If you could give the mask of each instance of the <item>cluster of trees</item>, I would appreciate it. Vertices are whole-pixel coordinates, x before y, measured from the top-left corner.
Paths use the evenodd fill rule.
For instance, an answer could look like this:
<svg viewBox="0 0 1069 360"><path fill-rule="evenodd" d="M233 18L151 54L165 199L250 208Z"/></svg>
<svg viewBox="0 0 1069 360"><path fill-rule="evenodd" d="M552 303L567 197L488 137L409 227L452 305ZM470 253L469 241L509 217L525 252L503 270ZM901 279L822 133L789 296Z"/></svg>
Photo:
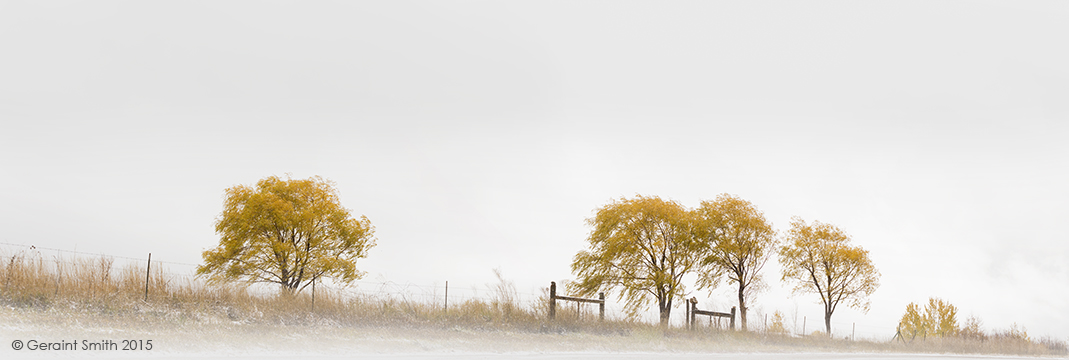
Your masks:
<svg viewBox="0 0 1069 360"><path fill-rule="evenodd" d="M741 327L747 329L748 303L763 286L762 269L774 253L785 268L781 280L793 284L796 292L818 294L824 306L826 329L831 332L830 318L840 303L867 311L869 295L879 286L879 274L863 248L853 245L848 234L833 225L794 218L786 235L781 238L761 211L748 201L724 193L712 201L703 201L698 208L688 209L675 202L653 197L622 198L598 209L595 216L587 221L594 228L588 238L589 248L574 255L572 269L579 279L570 287L581 296L617 289L632 316L656 301L661 323L667 325L674 300L686 293L685 275L695 274L697 289L712 289L725 279L736 286ZM196 271L211 281L240 281L278 284L285 293L293 294L326 277L345 284L363 276L355 265L375 244L374 229L366 217L355 218L340 203L333 183L318 177L306 179L282 179L273 176L262 179L253 186L238 185L227 189L222 213L215 226L221 237L219 247L203 252L204 262Z"/></svg>
<svg viewBox="0 0 1069 360"><path fill-rule="evenodd" d="M911 302L907 305L904 313L899 323L896 336L911 341L917 338L926 339L930 337L942 338L951 337L978 340L984 340L989 337L982 329L982 322L979 318L972 316L965 320L963 325L959 327L958 318L958 308L947 301L934 297L930 297L927 304L922 308L919 304ZM1026 330L1013 324L1009 329L991 334L997 338L1030 341Z"/></svg>
<svg viewBox="0 0 1069 360"><path fill-rule="evenodd" d="M920 305L911 302L907 306L898 328L898 333L903 337L907 336L912 339L918 336L926 337L931 336L946 337L957 336L959 332L957 318L958 308L942 299L932 297L922 310Z"/></svg>
<svg viewBox="0 0 1069 360"><path fill-rule="evenodd" d="M573 259L572 269L578 278L571 290L582 296L615 290L630 314L635 314L656 302L662 324L668 324L673 301L686 293L684 275L695 274L697 289L713 289L725 278L734 285L737 292L741 328L747 329L747 304L762 286L762 269L772 255L777 253L784 270L781 280L793 284L795 292L818 294L824 307L827 333L831 333L831 317L838 305L845 304L867 312L868 298L879 285L879 273L869 258L867 251L851 243L851 238L842 230L832 225L818 222L808 223L797 217L792 220L790 229L781 240L771 224L753 204L735 196L722 194L713 201L703 201L697 209L688 209L675 202L653 197L622 198L600 208L588 222L593 228L588 239L589 247L577 253Z"/></svg>

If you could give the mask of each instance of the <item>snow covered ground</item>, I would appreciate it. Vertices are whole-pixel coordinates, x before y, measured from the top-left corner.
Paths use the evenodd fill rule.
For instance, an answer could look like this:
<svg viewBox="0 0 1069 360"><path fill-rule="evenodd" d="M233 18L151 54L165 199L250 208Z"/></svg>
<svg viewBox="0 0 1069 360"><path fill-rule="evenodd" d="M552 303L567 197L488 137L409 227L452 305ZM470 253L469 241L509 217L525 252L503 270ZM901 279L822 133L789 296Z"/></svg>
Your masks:
<svg viewBox="0 0 1069 360"><path fill-rule="evenodd" d="M209 327L188 333L181 330L148 331L90 328L63 332L65 338L52 331L5 331L0 336L5 346L0 352L1 359L228 359L394 359L508 359L512 360L625 359L664 359L825 360L973 359L1023 359L1028 357L976 355L947 355L849 351L792 349L765 344L757 346L757 353L746 344L719 344L687 339L637 335L625 336L612 336L581 334L539 334L420 329L414 331L398 330L296 327L217 328ZM81 345L108 339L120 344L126 339L153 339L153 350L87 350ZM77 348L64 350L36 351L26 349L29 340L77 343ZM15 340L22 341L22 350L13 349ZM82 338L70 334L81 331Z"/></svg>
<svg viewBox="0 0 1069 360"><path fill-rule="evenodd" d="M655 329L636 329L626 334L593 334L584 332L540 333L496 329L444 328L411 326L361 327L320 324L302 325L228 322L216 318L160 320L98 316L74 316L53 311L21 311L8 308L0 310L0 359L236 359L516 359L656 359L839 360L862 359L885 360L914 359L1019 359L1025 357L973 355L938 355L889 352L886 343L823 340L812 344L716 335L696 336L686 331L665 333ZM131 344L137 344L138 350L121 350ZM61 348L57 350L30 350L42 347ZM98 349L85 349L91 344L98 344ZM151 339L151 350L146 346Z"/></svg>
<svg viewBox="0 0 1069 360"><path fill-rule="evenodd" d="M230 353L189 352L184 353L132 354L42 354L21 353L17 354L5 353L4 359L39 359L90 358L145 359L199 359L203 360L274 359L371 359L394 360L451 359L470 359L547 360L615 359L632 360L691 360L704 359L777 360L797 359L802 360L891 360L924 359L952 360L1035 359L1026 357L969 355L909 354L832 353L672 353L654 352L632 353L606 352L559 352L537 353L510 352L498 353L460 352L402 353L318 353L296 352Z"/></svg>

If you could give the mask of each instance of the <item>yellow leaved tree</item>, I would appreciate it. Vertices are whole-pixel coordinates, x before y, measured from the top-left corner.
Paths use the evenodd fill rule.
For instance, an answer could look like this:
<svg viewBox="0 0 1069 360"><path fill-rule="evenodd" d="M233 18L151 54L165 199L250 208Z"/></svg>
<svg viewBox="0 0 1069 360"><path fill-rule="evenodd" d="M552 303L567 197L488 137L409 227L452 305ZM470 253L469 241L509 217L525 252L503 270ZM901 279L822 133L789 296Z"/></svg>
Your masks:
<svg viewBox="0 0 1069 360"><path fill-rule="evenodd" d="M908 304L905 313L899 323L899 329L901 336L908 336L912 339L918 336L925 338L929 336L948 337L957 336L960 331L957 320L957 307L948 302L938 298L930 297L922 315L920 305L913 303Z"/></svg>
<svg viewBox="0 0 1069 360"><path fill-rule="evenodd" d="M703 201L698 209L694 209L695 232L701 244L700 251L702 270L698 276L699 287L713 287L720 273L726 274L729 281L737 285L738 305L742 330L747 330L748 298L752 297L763 286L761 272L777 245L776 235L771 225L760 211L750 202L728 194L720 194L715 201Z"/></svg>
<svg viewBox="0 0 1069 360"><path fill-rule="evenodd" d="M667 326L673 300L684 293L684 285L682 279L696 264L695 248L697 244L690 230L689 214L680 204L655 197L639 196L633 199L620 199L598 209L595 216L587 221L593 228L587 240L589 248L576 254L571 269L578 279L569 289L584 297L600 292L620 288L619 298L626 299L625 308L631 316L635 316L653 301L657 303L661 325Z"/></svg>
<svg viewBox="0 0 1069 360"><path fill-rule="evenodd" d="M838 305L845 303L851 307L867 312L869 305L868 297L878 288L880 275L870 259L867 251L858 246L852 246L850 237L843 231L837 227L815 221L811 226L801 219L796 217L792 221L786 244L779 249L780 261L783 266L782 280L795 283L794 292L817 293L824 307L825 316L826 334L831 337L831 317Z"/></svg>
<svg viewBox="0 0 1069 360"><path fill-rule="evenodd" d="M924 337L931 332L931 319L921 312L920 306L915 303L911 303L907 305L906 310L900 321L898 328L899 334L904 337L908 336L911 340L915 338L919 335Z"/></svg>
<svg viewBox="0 0 1069 360"><path fill-rule="evenodd" d="M356 268L357 259L366 257L368 250L375 245L372 227L367 217L353 218L348 210L341 206L338 194L332 182L316 177L294 180L271 176L258 181L255 186L238 185L227 189L222 213L216 224L216 231L220 236L219 247L203 252L204 264L197 268L197 275L206 276L213 282L241 280L251 283L277 283L284 293L294 294L324 277L343 283L351 282L363 276Z"/></svg>
<svg viewBox="0 0 1069 360"><path fill-rule="evenodd" d="M957 307L944 300L933 297L929 299L929 303L926 307L926 312L932 326L934 334L941 337L957 336L959 331L957 319Z"/></svg>

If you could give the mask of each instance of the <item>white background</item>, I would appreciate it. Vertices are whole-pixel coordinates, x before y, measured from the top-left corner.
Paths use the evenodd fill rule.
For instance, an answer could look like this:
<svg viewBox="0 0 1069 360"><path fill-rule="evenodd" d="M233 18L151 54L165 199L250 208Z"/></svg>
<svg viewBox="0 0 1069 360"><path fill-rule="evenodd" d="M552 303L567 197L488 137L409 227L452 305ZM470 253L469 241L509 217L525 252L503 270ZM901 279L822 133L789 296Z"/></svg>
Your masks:
<svg viewBox="0 0 1069 360"><path fill-rule="evenodd" d="M621 196L656 195L692 207L723 192L754 202L782 232L795 215L840 226L870 253L883 277L867 315L842 307L833 319L841 337L857 322L859 335L888 338L907 304L937 296L984 320L985 330L1003 330L1015 322L1035 336L1069 337L1069 243L1063 225L1069 214L1069 22L1066 2L906 1L884 2L551 2L325 2L2 2L0 9L0 242L133 257L199 264L201 252L219 243L213 229L225 188L274 175L301 178L319 175L336 182L344 205L374 223L379 244L359 266L374 281L481 288L492 281L496 267L524 293L535 294L550 281L571 279L570 258L583 248L593 210ZM755 310L808 317L808 332L820 327L821 310L814 295L790 296L774 263L765 272L770 289L756 298ZM711 293L690 289L710 307L731 307L732 292L726 287Z"/></svg>

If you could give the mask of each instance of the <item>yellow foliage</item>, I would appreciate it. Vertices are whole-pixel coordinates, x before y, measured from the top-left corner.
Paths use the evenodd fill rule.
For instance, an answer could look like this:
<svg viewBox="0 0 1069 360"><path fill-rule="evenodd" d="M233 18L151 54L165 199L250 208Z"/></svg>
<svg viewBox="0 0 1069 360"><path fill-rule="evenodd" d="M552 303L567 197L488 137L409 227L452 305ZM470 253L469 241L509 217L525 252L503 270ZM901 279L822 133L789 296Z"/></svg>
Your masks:
<svg viewBox="0 0 1069 360"><path fill-rule="evenodd" d="M205 263L197 268L197 275L205 275L214 282L239 280L279 284L286 292L297 292L315 281L327 277L343 283L354 281L363 275L356 267L356 260L365 257L369 248L374 247L373 228L366 217L353 219L348 210L342 207L333 183L318 177L302 180L282 179L272 176L260 180L255 187L240 185L227 189L223 212L216 224L216 231L221 237L219 246L203 253Z"/></svg>
<svg viewBox="0 0 1069 360"><path fill-rule="evenodd" d="M685 293L682 277L696 265L695 252L696 242L690 229L689 213L680 204L655 197L639 196L633 199L623 198L598 209L594 217L586 221L594 228L588 238L589 248L576 254L573 260L572 269L578 279L569 289L583 296L589 296L618 287L623 289L618 298L627 300L625 307L630 316L635 316L653 301L657 302L661 323L666 326L670 313L673 299Z"/></svg>
<svg viewBox="0 0 1069 360"><path fill-rule="evenodd" d="M899 329L901 336L913 339L918 336L925 337L932 332L932 327L930 318L921 313L919 304L911 303L906 306L906 311L899 323Z"/></svg>
<svg viewBox="0 0 1069 360"><path fill-rule="evenodd" d="M902 336L913 339L919 336L923 338L931 337L946 337L957 336L959 332L956 315L958 310L955 306L941 299L930 297L922 315L920 305L913 303L908 304L905 313L899 323L899 330ZM979 326L977 323L977 332Z"/></svg>
<svg viewBox="0 0 1069 360"><path fill-rule="evenodd" d="M715 201L705 201L694 211L695 231L702 245L700 254L702 269L699 273L699 287L708 288L714 287L721 273L726 274L730 282L736 284L739 304L741 325L743 330L747 330L747 300L762 285L760 272L774 250L777 243L775 231L762 213L750 202L728 194L720 194Z"/></svg>
<svg viewBox="0 0 1069 360"><path fill-rule="evenodd" d="M787 244L779 249L780 259L783 266L782 280L795 283L794 292L818 294L824 306L826 333L831 334L831 317L839 304L844 303L851 307L867 312L869 305L868 297L878 288L880 274L871 261L867 251L858 246L852 246L850 237L843 231L835 226L814 221L812 225L806 224L802 219L794 217L787 238Z"/></svg>
<svg viewBox="0 0 1069 360"><path fill-rule="evenodd" d="M787 334L788 332L784 324L785 320L785 316L782 312L777 310L773 313L771 324L767 331L774 334Z"/></svg>
<svg viewBox="0 0 1069 360"><path fill-rule="evenodd" d="M929 299L929 303L926 307L926 316L930 322L933 334L941 337L956 336L959 331L956 315L958 310L955 306L941 299L933 297Z"/></svg>

